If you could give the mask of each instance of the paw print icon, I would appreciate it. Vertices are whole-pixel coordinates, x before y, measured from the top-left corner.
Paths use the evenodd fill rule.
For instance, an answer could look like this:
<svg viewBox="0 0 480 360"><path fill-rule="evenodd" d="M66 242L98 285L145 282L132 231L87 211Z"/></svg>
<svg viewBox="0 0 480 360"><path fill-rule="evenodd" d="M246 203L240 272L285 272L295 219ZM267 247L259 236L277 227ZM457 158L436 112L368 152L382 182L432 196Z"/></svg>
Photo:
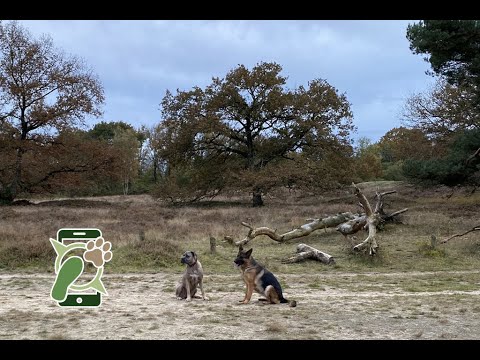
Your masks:
<svg viewBox="0 0 480 360"><path fill-rule="evenodd" d="M91 240L87 242L86 247L87 251L83 255L84 260L93 264L97 268L101 268L104 264L112 259L111 244L110 242L104 240L103 237L99 237L95 240Z"/></svg>

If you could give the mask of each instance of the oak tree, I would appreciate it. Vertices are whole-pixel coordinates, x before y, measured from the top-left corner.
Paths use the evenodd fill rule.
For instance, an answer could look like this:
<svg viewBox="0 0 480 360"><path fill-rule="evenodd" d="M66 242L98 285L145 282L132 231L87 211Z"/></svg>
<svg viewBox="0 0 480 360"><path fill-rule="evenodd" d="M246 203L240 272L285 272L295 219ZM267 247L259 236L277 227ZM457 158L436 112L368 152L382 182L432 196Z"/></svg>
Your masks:
<svg viewBox="0 0 480 360"><path fill-rule="evenodd" d="M35 38L17 22L0 23L0 127L3 136L8 139L6 146L10 149L9 158L0 171L0 187L0 198L7 201L12 201L20 191L29 191L30 186L24 177L25 169L25 158L37 151L39 147L54 146L59 131L71 129L83 124L86 115L98 116L104 99L103 89L98 79L81 59L66 54L54 46L51 38L47 36ZM69 164L65 169L56 168L49 178L63 171L72 172L76 171L75 164ZM47 167L52 164L42 162ZM77 171L85 171L82 167Z"/></svg>
<svg viewBox="0 0 480 360"><path fill-rule="evenodd" d="M418 129L428 136L439 141L451 138L458 132L471 129L480 128L480 113L476 107L472 105L473 101L473 94L460 86L450 85L444 78L438 79L433 87L425 92L412 95L407 99L402 112L402 118L405 125L412 128Z"/></svg>
<svg viewBox="0 0 480 360"><path fill-rule="evenodd" d="M281 165L288 161L294 161L298 154L309 156L314 148L320 152L333 143L348 146L350 132L354 129L350 107L345 94L341 94L324 79L311 80L306 87L302 86L293 89L287 88L287 78L281 74L282 68L279 64L272 62L262 62L249 69L242 64L228 72L224 78L213 77L212 83L204 88L196 87L187 91L167 92L161 103L163 120L162 124L164 137L163 142L164 154L169 160L170 172L175 167L191 167L194 161L212 164L212 160L228 168L228 174L224 173L221 186L231 186L246 189L251 192L253 206L263 206L262 195L271 187L281 182L282 174L279 170ZM298 176L302 175L303 170L298 168Z"/></svg>

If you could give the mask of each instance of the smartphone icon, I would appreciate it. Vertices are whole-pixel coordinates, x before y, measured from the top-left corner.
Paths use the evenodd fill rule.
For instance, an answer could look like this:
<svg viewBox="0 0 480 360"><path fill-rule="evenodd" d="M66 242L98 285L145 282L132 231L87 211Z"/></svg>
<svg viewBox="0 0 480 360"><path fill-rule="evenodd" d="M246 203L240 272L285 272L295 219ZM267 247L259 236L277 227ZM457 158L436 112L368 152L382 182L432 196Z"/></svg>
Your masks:
<svg viewBox="0 0 480 360"><path fill-rule="evenodd" d="M66 245L75 242L87 242L102 236L102 232L98 229L86 229L72 228L70 229L60 229L57 233L57 240ZM101 303L101 293L97 291L94 293L69 293L64 301L57 304L60 306L71 306L80 307L99 306Z"/></svg>

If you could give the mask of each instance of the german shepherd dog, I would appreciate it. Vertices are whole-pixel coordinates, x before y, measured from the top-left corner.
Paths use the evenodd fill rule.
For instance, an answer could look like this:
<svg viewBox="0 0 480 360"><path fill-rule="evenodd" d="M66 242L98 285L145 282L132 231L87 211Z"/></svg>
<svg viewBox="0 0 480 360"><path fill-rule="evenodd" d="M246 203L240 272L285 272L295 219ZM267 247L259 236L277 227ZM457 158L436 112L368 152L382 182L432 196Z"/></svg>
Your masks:
<svg viewBox="0 0 480 360"><path fill-rule="evenodd" d="M254 290L265 297L267 299L261 299L258 301L264 301L271 304L288 303L291 307L295 307L298 303L294 300L288 300L283 297L282 289L276 277L260 263L259 263L251 256L253 248L245 252L240 245L238 254L234 261L235 266L241 269L243 279L246 285L246 293L244 299L238 302L245 304L249 303Z"/></svg>

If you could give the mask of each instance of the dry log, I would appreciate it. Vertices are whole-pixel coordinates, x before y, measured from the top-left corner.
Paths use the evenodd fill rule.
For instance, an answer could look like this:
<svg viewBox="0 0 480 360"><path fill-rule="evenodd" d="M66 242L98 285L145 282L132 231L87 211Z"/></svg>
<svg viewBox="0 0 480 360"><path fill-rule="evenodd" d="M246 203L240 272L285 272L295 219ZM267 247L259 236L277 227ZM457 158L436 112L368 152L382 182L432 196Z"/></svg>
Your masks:
<svg viewBox="0 0 480 360"><path fill-rule="evenodd" d="M362 215L354 218L346 222L339 225L336 229L336 231L338 231L342 234L347 238L349 234L350 235L354 234L359 231L366 226L367 222L367 217L366 215Z"/></svg>
<svg viewBox="0 0 480 360"><path fill-rule="evenodd" d="M236 242L236 246L245 245L256 237L261 235L265 235L278 242L284 242L289 240L306 236L312 233L313 231L324 228L335 227L355 217L355 215L349 212L346 212L320 219L316 219L295 229L283 234L277 234L276 230L266 227L253 228L255 227L242 221L242 225L250 229L246 237L242 240Z"/></svg>
<svg viewBox="0 0 480 360"><path fill-rule="evenodd" d="M312 259L327 264L334 264L335 262L334 258L330 255L308 245L304 244L298 244L296 249L297 253L294 255L282 261L284 263L294 263L303 261L307 259Z"/></svg>

